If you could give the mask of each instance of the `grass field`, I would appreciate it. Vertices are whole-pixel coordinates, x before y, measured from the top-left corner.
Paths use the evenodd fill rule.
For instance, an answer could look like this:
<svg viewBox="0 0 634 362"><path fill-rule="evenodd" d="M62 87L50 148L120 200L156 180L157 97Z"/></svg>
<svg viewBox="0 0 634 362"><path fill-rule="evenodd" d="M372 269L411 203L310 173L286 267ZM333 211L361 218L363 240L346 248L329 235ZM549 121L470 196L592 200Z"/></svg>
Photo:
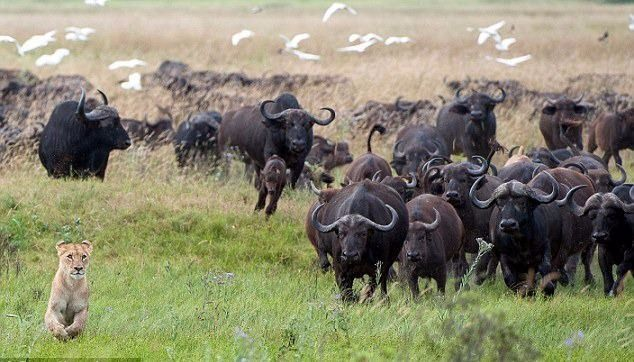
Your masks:
<svg viewBox="0 0 634 362"><path fill-rule="evenodd" d="M277 213L267 222L252 211L257 193L235 174L227 183L212 176L177 172L170 146L151 153L143 148L114 153L105 182L51 180L33 156L4 166L0 172L0 357L138 357L147 359L262 360L622 360L634 360L633 277L627 280L624 294L614 300L602 297L600 272L595 264L596 286L559 287L554 299L520 299L509 292L500 280L456 294L450 286L446 298L430 293L419 302L413 302L403 285L391 284L389 302L378 298L365 305L345 305L339 301L333 275L318 271L315 254L304 234L303 218L314 196L304 191L286 191ZM400 94L410 98L430 98L446 93L442 78L486 77L495 79L514 78L535 89L560 90L567 78L583 73L624 74L615 91L634 93L634 62L631 51L634 35L627 30L627 13L634 13L634 6L562 1L533 3L405 1L388 10L384 1L354 2L360 15L352 17L340 14L324 26L319 19L328 2L310 0L286 6L280 1L256 16L249 13L251 2L189 1L184 2L112 1L112 7L93 9L74 5L78 2L0 1L1 32L23 39L33 34L72 25L97 27L94 40L84 44L67 44L73 54L57 68L37 69L32 64L38 54L17 59L11 47L0 44L0 68L26 68L41 76L80 73L106 91L122 113L141 117L153 104L136 104L144 93L130 95L117 88L116 82L128 73L110 73L106 67L112 60L136 57L149 61L148 73L164 59L181 59L196 68L244 72L255 75L273 72L346 75L353 81L355 93L345 100L327 100L336 108L351 108L370 99L391 100ZM45 332L43 318L57 261L53 244L60 239L71 241L91 240L95 246L88 278L91 286L90 315L85 333L78 339L62 345ZM488 25L502 18L515 25L514 35L519 39L510 55L533 54L534 59L513 70L482 59L495 50L477 47L465 27ZM348 33L369 32L412 36L417 42L397 48L376 48L361 56L337 54L334 49L345 44ZM525 123L526 114L506 112L499 119L499 139L506 144L542 144L535 123ZM324 55L320 63L304 63L277 53L280 33L289 35L303 31L313 34L304 50ZM246 27L261 35L234 49L229 43L229 36ZM323 95L302 94L301 102L309 107L323 106ZM338 128L324 131L341 139L352 136ZM387 157L391 144L378 142L377 150ZM605 45L595 40L608 28L610 39ZM634 172L631 153L624 156L629 173ZM363 150L359 137L352 144L356 156Z"/></svg>

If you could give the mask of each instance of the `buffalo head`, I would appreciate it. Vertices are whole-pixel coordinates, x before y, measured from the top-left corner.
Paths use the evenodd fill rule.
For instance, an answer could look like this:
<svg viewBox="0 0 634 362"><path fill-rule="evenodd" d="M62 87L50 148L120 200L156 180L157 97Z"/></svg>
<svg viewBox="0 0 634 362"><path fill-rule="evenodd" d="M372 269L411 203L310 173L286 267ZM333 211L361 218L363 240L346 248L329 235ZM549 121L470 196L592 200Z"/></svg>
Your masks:
<svg viewBox="0 0 634 362"><path fill-rule="evenodd" d="M330 224L326 225L321 224L317 219L318 212L325 204L319 204L312 213L311 220L313 227L321 233L335 232L341 252L341 261L348 263L354 263L360 261L366 253L368 241L375 230L385 232L393 229L398 221L398 215L396 210L387 204L385 206L391 215L391 221L387 224L383 225L375 222L362 215L354 214L341 217Z"/></svg>
<svg viewBox="0 0 634 362"><path fill-rule="evenodd" d="M102 97L103 104L97 106L87 114L85 110L86 96L85 91L82 87L82 92L76 112L76 119L84 125L90 135L90 142L101 145L109 149L126 149L131 146L131 141L127 133L121 124L121 120L116 109L108 105L108 100L106 95L102 92L98 90Z"/></svg>
<svg viewBox="0 0 634 362"><path fill-rule="evenodd" d="M416 221L410 222L407 236L403 248L404 253L407 259L412 262L424 261L427 259L431 241L431 233L439 227L441 220L441 215L434 207L435 218L433 222L428 224L420 221Z"/></svg>
<svg viewBox="0 0 634 362"><path fill-rule="evenodd" d="M302 109L287 109L278 113L269 113L266 108L267 104L276 102L272 100L268 100L261 103L260 108L260 112L264 118L263 122L274 134L274 138L279 139L285 139L286 147L292 152L298 154L304 153L312 142L312 128L314 124L325 126L331 123L335 117L335 110L326 107L321 109L329 112L330 116L325 119L319 119Z"/></svg>

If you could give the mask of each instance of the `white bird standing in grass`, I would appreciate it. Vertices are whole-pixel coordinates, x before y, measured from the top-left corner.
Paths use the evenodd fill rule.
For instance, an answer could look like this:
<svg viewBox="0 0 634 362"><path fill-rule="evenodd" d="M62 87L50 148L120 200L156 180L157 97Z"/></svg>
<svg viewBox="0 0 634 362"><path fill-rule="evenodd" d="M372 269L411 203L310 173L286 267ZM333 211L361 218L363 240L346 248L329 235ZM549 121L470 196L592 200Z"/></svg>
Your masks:
<svg viewBox="0 0 634 362"><path fill-rule="evenodd" d="M243 39L252 38L255 34L253 31L245 29L233 35L232 34L231 41L233 46L237 46Z"/></svg>
<svg viewBox="0 0 634 362"><path fill-rule="evenodd" d="M634 14L630 14L629 17L629 29L630 31L634 31Z"/></svg>
<svg viewBox="0 0 634 362"><path fill-rule="evenodd" d="M40 67L48 65L50 66L57 65L62 61L62 59L70 54L69 50L65 48L59 48L54 53L49 55L47 54L41 56L35 61L36 66Z"/></svg>
<svg viewBox="0 0 634 362"><path fill-rule="evenodd" d="M509 50L509 46L515 43L517 39L513 38L506 38L499 41L496 41L496 42L495 46L497 50L502 51L507 51Z"/></svg>
<svg viewBox="0 0 634 362"><path fill-rule="evenodd" d="M503 20L499 22L484 28L477 28L480 33L477 42L480 46L485 43L489 37L493 37L496 42L501 41L501 37L498 31L505 25L505 21Z"/></svg>
<svg viewBox="0 0 634 362"><path fill-rule="evenodd" d="M402 37L390 36L385 41L385 45L399 44L403 44L407 43L412 42L412 39L406 36Z"/></svg>
<svg viewBox="0 0 634 362"><path fill-rule="evenodd" d="M50 43L55 41L54 37L57 31L53 30L41 35L35 35L30 38L20 45L15 38L5 35L0 35L0 42L7 42L14 43L17 49L19 55L23 56L24 54L28 52L47 45Z"/></svg>
<svg viewBox="0 0 634 362"><path fill-rule="evenodd" d="M83 2L87 5L92 6L99 6L104 7L107 1L108 0L86 0Z"/></svg>
<svg viewBox="0 0 634 362"><path fill-rule="evenodd" d="M142 89L141 82L141 77L140 73L136 72L130 74L127 81L125 81L121 82L121 88L125 89L126 90L140 90Z"/></svg>
<svg viewBox="0 0 634 362"><path fill-rule="evenodd" d="M81 28L72 26L65 28L66 33L65 38L66 40L75 41L87 41L89 36L94 33L95 33L95 29L88 27Z"/></svg>
<svg viewBox="0 0 634 362"><path fill-rule="evenodd" d="M343 3L335 2L326 10L322 19L322 22L327 22L334 13L341 10L346 10L353 15L357 15L357 13L354 9Z"/></svg>
<svg viewBox="0 0 634 362"><path fill-rule="evenodd" d="M146 62L138 59L132 59L128 60L120 60L116 61L109 65L108 69L111 70L115 70L121 68L133 68L139 66L146 66L147 64Z"/></svg>
<svg viewBox="0 0 634 362"><path fill-rule="evenodd" d="M499 63L506 65L510 67L514 67L518 65L519 64L531 59L533 57L530 55L526 55L522 56L508 59L504 58L493 58L489 56L485 57L489 60L494 60Z"/></svg>
<svg viewBox="0 0 634 362"><path fill-rule="evenodd" d="M372 39L365 42L355 45L337 49L337 51L342 52L356 52L361 53L371 46L377 43L377 39Z"/></svg>
<svg viewBox="0 0 634 362"><path fill-rule="evenodd" d="M296 49L299 47L299 43L304 40L305 40L311 37L308 33L302 33L294 36L290 39L284 35L280 35L281 38L284 39L285 43L285 49Z"/></svg>
<svg viewBox="0 0 634 362"><path fill-rule="evenodd" d="M316 61L320 60L320 56L315 54L306 53L302 51L295 49L286 49L284 50L296 56L301 60L312 61Z"/></svg>

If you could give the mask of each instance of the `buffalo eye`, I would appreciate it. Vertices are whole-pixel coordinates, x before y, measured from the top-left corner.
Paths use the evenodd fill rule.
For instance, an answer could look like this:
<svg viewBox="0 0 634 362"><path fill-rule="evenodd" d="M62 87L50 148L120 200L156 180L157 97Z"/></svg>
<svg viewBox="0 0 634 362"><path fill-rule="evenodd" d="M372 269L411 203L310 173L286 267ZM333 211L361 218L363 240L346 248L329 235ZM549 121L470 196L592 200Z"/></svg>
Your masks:
<svg viewBox="0 0 634 362"><path fill-rule="evenodd" d="M552 106L547 106L543 108L542 113L549 115L551 115L555 114L556 110L556 107Z"/></svg>
<svg viewBox="0 0 634 362"><path fill-rule="evenodd" d="M466 114L470 112L469 108L463 105L455 104L457 105L453 105L449 110L451 112L461 114Z"/></svg>
<svg viewBox="0 0 634 362"><path fill-rule="evenodd" d="M574 112L577 114L585 114L587 112L587 108L583 106L578 106L578 105L574 107Z"/></svg>

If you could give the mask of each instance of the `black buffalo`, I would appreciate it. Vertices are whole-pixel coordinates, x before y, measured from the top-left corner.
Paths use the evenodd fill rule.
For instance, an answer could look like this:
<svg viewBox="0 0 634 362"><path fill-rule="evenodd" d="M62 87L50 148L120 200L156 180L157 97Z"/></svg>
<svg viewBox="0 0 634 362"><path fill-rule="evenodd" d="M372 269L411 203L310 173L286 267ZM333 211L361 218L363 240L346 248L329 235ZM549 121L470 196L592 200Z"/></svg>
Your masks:
<svg viewBox="0 0 634 362"><path fill-rule="evenodd" d="M448 148L436 127L425 125L407 126L398 133L393 149L393 159L391 163L397 174L403 176L418 172L421 166L430 159L436 157L449 157L450 153Z"/></svg>
<svg viewBox="0 0 634 362"><path fill-rule="evenodd" d="M435 280L439 291L444 294L447 276L447 265L449 261L460 256L464 240L464 230L461 220L452 206L438 196L430 195L420 195L406 204L409 215L409 228L407 237L399 257L399 273L407 282L415 299L419 295L418 278L431 278Z"/></svg>
<svg viewBox="0 0 634 362"><path fill-rule="evenodd" d="M542 110L539 127L549 150L561 149L567 146L565 140L562 140L562 134L566 137L580 149L583 149L582 140L582 126L589 110L589 105L582 102L583 95L576 99L570 99L563 97L556 99L546 98L546 104Z"/></svg>
<svg viewBox="0 0 634 362"><path fill-rule="evenodd" d="M604 283L604 294L609 295L616 295L622 287L622 283L628 271L634 273L634 249L633 245L634 211L634 203L624 203L619 197L612 193L597 193L588 198L583 206L579 206L570 195L564 199L562 203L568 206L576 216L581 217L588 216L592 223L592 239L598 246L598 257ZM617 280L615 281L613 275L613 267L617 265Z"/></svg>
<svg viewBox="0 0 634 362"><path fill-rule="evenodd" d="M344 177L344 184L361 181L365 179L372 179L376 176L383 178L388 176L392 176L392 171L390 165L386 160L372 152L371 142L374 133L378 132L383 135L386 131L385 127L378 125L374 125L367 138L367 153L364 154L355 159L350 165L347 170Z"/></svg>
<svg viewBox="0 0 634 362"><path fill-rule="evenodd" d="M437 127L452 153L463 153L469 158L475 155L486 157L493 147L497 147L496 134L496 118L494 112L495 106L504 101L506 95L503 89L500 89L501 96L494 98L482 93L474 93L467 97L462 97L460 88L456 94L455 100L440 109L437 119Z"/></svg>
<svg viewBox="0 0 634 362"><path fill-rule="evenodd" d="M377 268L380 275L379 280L382 292L386 295L389 270L399 254L408 231L408 212L402 199L392 188L367 180L365 180L345 187L331 196L329 201L311 208L311 225L318 232L317 236L321 245L329 248L336 280L344 300L349 300L353 298L352 286L355 278L361 278L367 274L370 278L368 296L372 295L376 286Z"/></svg>
<svg viewBox="0 0 634 362"><path fill-rule="evenodd" d="M221 115L217 112L202 112L194 115L180 124L173 138L173 143L178 166L182 168L189 165L210 166L218 159L217 148L217 137L222 119Z"/></svg>
<svg viewBox="0 0 634 362"><path fill-rule="evenodd" d="M104 104L98 106L89 113L85 112L86 93L82 88L82 94L79 102L73 101L66 101L56 106L52 113L50 118L42 133L39 148L39 157L49 176L57 178L64 177L84 178L95 176L103 180L107 166L110 152L115 149L127 149L131 144L131 140L121 124L119 115L116 109L108 105L108 98L101 92Z"/></svg>
<svg viewBox="0 0 634 362"><path fill-rule="evenodd" d="M219 131L219 145L223 148L236 148L245 155L245 161L247 165L253 162L258 179L267 159L275 153L284 160L291 173L291 187L295 188L296 183L302 172L305 160L312 147L313 139L313 125L327 126L335 119L335 111L330 108L321 108L331 113L327 119L318 119L301 108L297 100L293 95L286 93L279 96L275 101L269 100L262 102L259 107L255 106L250 106L226 113Z"/></svg>
<svg viewBox="0 0 634 362"><path fill-rule="evenodd" d="M557 169L542 172L527 184L516 181L507 182L497 187L484 202L474 195L483 178L478 179L471 188L470 199L475 206L482 209L494 208L490 220L490 232L495 254L500 260L505 283L511 289L524 295L533 294L535 287L535 278L538 272L542 277L542 288L545 295L554 294L558 272L563 279L566 274L565 265L570 256L587 247L589 233L582 220L570 213L560 211L555 201L558 196L565 198L566 193L581 187L592 187L588 179L579 181L577 185L570 190L563 182L573 182L584 176L568 169ZM586 198L590 195L588 191L576 197Z"/></svg>

